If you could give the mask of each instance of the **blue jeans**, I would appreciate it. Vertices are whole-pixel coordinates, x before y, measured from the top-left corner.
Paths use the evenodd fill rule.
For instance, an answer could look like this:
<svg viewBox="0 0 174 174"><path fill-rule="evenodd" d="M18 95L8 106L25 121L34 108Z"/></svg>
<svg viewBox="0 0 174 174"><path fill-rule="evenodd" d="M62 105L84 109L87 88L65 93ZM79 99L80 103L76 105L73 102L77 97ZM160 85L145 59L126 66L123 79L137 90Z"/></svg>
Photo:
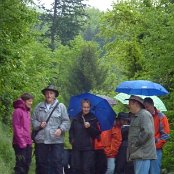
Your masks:
<svg viewBox="0 0 174 174"><path fill-rule="evenodd" d="M63 174L63 165L62 161L63 151L63 144L45 144L39 143L41 144L35 144L35 148L36 164L36 174Z"/></svg>
<svg viewBox="0 0 174 174"><path fill-rule="evenodd" d="M107 170L105 174L114 174L115 168L115 158L107 158Z"/></svg>
<svg viewBox="0 0 174 174"><path fill-rule="evenodd" d="M152 160L135 160L134 163L134 168L135 174L149 174L150 166L150 161Z"/></svg>
<svg viewBox="0 0 174 174"><path fill-rule="evenodd" d="M162 149L158 149L157 151L156 149L157 159L155 160L151 160L150 167L150 173L148 174L155 174L153 173L158 174L160 174L161 170L161 166L162 154Z"/></svg>

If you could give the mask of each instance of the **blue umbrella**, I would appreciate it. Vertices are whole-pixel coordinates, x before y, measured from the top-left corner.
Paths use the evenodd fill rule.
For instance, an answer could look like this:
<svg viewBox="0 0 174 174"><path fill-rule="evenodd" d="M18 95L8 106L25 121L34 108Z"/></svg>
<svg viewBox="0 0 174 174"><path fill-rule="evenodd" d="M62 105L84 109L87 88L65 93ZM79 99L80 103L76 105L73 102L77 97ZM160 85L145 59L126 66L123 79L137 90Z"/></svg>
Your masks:
<svg viewBox="0 0 174 174"><path fill-rule="evenodd" d="M101 128L101 130L108 130L112 128L116 114L110 105L107 101L107 100L90 93L84 93L79 95L73 96L70 99L70 104L69 102L68 112L70 117L75 117L81 110L81 101L84 99L88 99L91 103L91 111L97 118L100 124Z"/></svg>
<svg viewBox="0 0 174 174"><path fill-rule="evenodd" d="M131 95L137 95L154 96L160 96L165 95L169 93L164 87L159 84L149 81L145 80L144 80L134 80L130 81L125 81L123 82L119 85L117 87L115 91L118 92L125 93Z"/></svg>

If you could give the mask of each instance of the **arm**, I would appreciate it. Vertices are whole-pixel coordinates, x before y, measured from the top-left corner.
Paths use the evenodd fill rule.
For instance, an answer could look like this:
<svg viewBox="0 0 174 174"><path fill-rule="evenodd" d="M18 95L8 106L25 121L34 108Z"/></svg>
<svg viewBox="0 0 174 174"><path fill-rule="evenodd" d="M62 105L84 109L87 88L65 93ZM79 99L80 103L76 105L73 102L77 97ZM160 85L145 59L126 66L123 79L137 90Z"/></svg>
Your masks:
<svg viewBox="0 0 174 174"><path fill-rule="evenodd" d="M146 144L144 143L150 139L150 137L154 136L154 125L152 116L148 115L145 115L145 114L141 117L140 134L139 132L138 142L135 143L139 146L140 145Z"/></svg>
<svg viewBox="0 0 174 174"><path fill-rule="evenodd" d="M64 104L63 103L59 104L61 106L59 106L61 110L62 122L60 126L61 131L64 132L69 130L70 126L70 120L68 115L67 110Z"/></svg>
<svg viewBox="0 0 174 174"><path fill-rule="evenodd" d="M100 136L101 131L98 129L97 120L96 118L94 121L93 119L90 123L90 127L87 128L87 129L89 133L92 138L96 138L99 134Z"/></svg>
<svg viewBox="0 0 174 174"><path fill-rule="evenodd" d="M22 112L18 109L16 109L13 113L12 123L13 127L14 135L16 138L18 142L18 144L20 147L21 148L25 148L26 146L25 139L24 141L23 134L23 127Z"/></svg>
<svg viewBox="0 0 174 174"><path fill-rule="evenodd" d="M106 144L105 142L105 146L104 150L107 157L112 156L116 156L120 147L122 140L121 131L122 130L117 127L113 127L115 128L112 128L112 130L108 130L106 135L105 136L105 140L107 141L104 141L109 143Z"/></svg>
<svg viewBox="0 0 174 174"><path fill-rule="evenodd" d="M74 120L72 120L72 121L69 132L69 141L72 145L74 141Z"/></svg>
<svg viewBox="0 0 174 174"><path fill-rule="evenodd" d="M160 131L159 129L160 133L160 138L156 139L155 140L156 144L156 148L158 149L162 148L168 139L169 139L170 129L167 117L166 116L162 116L164 117L160 118L160 129L159 127Z"/></svg>
<svg viewBox="0 0 174 174"><path fill-rule="evenodd" d="M31 122L32 120L32 126L33 130L37 130L40 129L41 122L38 121L37 118L39 106L38 104L34 110L33 114L32 115Z"/></svg>
<svg viewBox="0 0 174 174"><path fill-rule="evenodd" d="M111 153L117 155L119 149L122 142L121 128L115 127L117 128L114 128L112 132L111 147Z"/></svg>

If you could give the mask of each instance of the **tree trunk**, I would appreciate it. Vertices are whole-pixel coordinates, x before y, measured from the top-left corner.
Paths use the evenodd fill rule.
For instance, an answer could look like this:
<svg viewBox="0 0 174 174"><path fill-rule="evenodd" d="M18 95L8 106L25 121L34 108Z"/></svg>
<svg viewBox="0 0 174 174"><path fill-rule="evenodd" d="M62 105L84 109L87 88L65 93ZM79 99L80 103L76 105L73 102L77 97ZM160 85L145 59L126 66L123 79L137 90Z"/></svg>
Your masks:
<svg viewBox="0 0 174 174"><path fill-rule="evenodd" d="M55 0L54 5L54 11L52 20L51 35L51 41L50 46L53 52L55 49L55 42L56 28L57 14L57 9L58 1L60 0Z"/></svg>

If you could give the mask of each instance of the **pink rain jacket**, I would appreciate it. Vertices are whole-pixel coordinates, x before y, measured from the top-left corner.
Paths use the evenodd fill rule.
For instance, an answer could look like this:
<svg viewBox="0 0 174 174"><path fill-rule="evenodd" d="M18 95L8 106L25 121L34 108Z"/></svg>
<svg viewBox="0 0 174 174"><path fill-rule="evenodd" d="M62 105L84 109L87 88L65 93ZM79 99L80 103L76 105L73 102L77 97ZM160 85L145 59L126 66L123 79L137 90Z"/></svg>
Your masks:
<svg viewBox="0 0 174 174"><path fill-rule="evenodd" d="M12 122L13 128L13 144L17 145L21 148L25 148L27 145L31 145L32 143L31 134L30 130L31 131L30 127L31 123L30 118L30 111L26 106L23 100L21 99L19 99L15 101L14 100L13 105L14 109Z"/></svg>

